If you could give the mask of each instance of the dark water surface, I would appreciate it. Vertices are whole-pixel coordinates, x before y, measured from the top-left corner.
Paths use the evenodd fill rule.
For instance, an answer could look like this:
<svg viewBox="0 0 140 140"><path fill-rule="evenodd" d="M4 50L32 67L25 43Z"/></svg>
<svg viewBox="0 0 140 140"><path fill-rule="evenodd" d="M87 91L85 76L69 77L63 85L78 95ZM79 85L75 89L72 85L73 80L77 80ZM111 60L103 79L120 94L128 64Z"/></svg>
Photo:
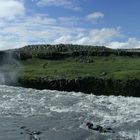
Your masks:
<svg viewBox="0 0 140 140"><path fill-rule="evenodd" d="M128 97L103 96L87 95L82 93L68 92L64 92L45 90L38 90L22 88L5 86L0 86L0 140L140 140L140 98ZM103 127L103 128L110 127L116 132L114 133L102 133L93 130L89 130L86 125L87 122L91 122L95 125L99 125Z"/></svg>

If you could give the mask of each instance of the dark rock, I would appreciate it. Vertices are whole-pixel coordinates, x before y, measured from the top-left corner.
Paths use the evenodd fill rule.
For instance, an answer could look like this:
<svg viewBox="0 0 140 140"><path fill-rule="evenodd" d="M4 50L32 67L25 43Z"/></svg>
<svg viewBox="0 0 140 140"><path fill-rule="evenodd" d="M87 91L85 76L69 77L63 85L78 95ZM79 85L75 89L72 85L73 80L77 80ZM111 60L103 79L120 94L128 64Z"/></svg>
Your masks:
<svg viewBox="0 0 140 140"><path fill-rule="evenodd" d="M87 125L88 129L95 130L93 131L98 131L100 133L115 133L112 128L108 127L109 128L104 128L101 126L100 125L96 125L96 127L94 127L93 123L88 122L86 125Z"/></svg>
<svg viewBox="0 0 140 140"><path fill-rule="evenodd" d="M105 128L108 130L112 130L112 128L108 127L109 128Z"/></svg>
<svg viewBox="0 0 140 140"><path fill-rule="evenodd" d="M102 72L100 75L100 76L104 76L108 74L106 72Z"/></svg>
<svg viewBox="0 0 140 140"><path fill-rule="evenodd" d="M30 135L30 140L41 140L41 138L37 137L43 132L39 131L31 131L28 129L26 129L26 134Z"/></svg>
<svg viewBox="0 0 140 140"><path fill-rule="evenodd" d="M44 69L48 67L48 63L44 63L46 64L43 64L43 67Z"/></svg>
<svg viewBox="0 0 140 140"><path fill-rule="evenodd" d="M25 129L27 127L25 126L21 126L20 129Z"/></svg>
<svg viewBox="0 0 140 140"><path fill-rule="evenodd" d="M43 132L39 131L33 131L32 134L35 135L39 135Z"/></svg>
<svg viewBox="0 0 140 140"><path fill-rule="evenodd" d="M119 80L115 79L110 79L102 78L105 76L100 76L100 78L96 78L91 76L72 78L74 79L68 79L56 77L56 79L49 79L46 77L37 77L34 79L24 76L23 77L19 77L18 80L19 85L27 88L44 89L56 90L63 91L68 91L83 92L88 94L93 93L96 95L113 95L117 96L120 95L125 96L129 96L140 97L140 80L138 79Z"/></svg>
<svg viewBox="0 0 140 140"><path fill-rule="evenodd" d="M28 129L26 130L27 134L32 135L39 135L43 132L39 131L31 131Z"/></svg>
<svg viewBox="0 0 140 140"><path fill-rule="evenodd" d="M85 125L87 125L89 129L93 129L93 124L89 122Z"/></svg>
<svg viewBox="0 0 140 140"><path fill-rule="evenodd" d="M28 129L25 130L26 132L30 132L30 130Z"/></svg>
<svg viewBox="0 0 140 140"><path fill-rule="evenodd" d="M98 125L94 128L93 129L93 130L98 131L101 133L104 132L103 126L102 128L100 125Z"/></svg>

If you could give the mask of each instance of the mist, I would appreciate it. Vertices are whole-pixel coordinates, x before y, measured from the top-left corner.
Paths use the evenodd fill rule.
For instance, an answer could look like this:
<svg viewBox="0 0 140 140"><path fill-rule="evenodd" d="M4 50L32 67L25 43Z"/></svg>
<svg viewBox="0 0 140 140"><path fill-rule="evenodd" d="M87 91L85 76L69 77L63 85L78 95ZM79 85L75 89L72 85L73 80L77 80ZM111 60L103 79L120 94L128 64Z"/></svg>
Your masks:
<svg viewBox="0 0 140 140"><path fill-rule="evenodd" d="M21 67L21 65L15 57L14 59L14 52L12 51L0 51L0 85L17 85L18 83L18 79L17 79L18 77L19 67Z"/></svg>

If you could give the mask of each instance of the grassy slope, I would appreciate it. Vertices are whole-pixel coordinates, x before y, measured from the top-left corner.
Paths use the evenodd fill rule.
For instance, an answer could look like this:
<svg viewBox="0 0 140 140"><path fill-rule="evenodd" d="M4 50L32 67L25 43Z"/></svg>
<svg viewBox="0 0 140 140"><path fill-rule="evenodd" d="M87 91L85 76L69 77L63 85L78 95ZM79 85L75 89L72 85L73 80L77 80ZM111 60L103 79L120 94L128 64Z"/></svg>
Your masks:
<svg viewBox="0 0 140 140"><path fill-rule="evenodd" d="M22 60L21 63L24 68L19 69L23 72L19 72L26 76L31 78L40 77L49 77L54 79L57 78L66 78L71 79L77 77L92 76L100 78L101 77L105 78L122 79L124 80L129 79L133 79L135 78L140 79L140 57L136 57L118 56L111 56L107 57L90 57L90 60L94 61L90 63L87 62L89 58L84 59L78 58L68 58L64 60L53 60L55 61L50 60L46 60L34 58L35 59ZM43 68L43 66L45 63L47 67Z"/></svg>

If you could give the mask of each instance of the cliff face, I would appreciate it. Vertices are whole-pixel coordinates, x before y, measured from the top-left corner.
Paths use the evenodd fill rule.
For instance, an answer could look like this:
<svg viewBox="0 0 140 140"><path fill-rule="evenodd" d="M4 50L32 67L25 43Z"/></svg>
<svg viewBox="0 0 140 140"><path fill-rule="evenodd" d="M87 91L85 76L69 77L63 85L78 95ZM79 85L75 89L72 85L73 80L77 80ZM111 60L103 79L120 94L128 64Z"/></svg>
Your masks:
<svg viewBox="0 0 140 140"><path fill-rule="evenodd" d="M19 82L23 87L41 89L47 89L65 91L70 91L83 92L88 94L92 93L98 95L116 95L116 96L120 95L127 96L131 96L140 97L140 80L137 79L127 80L126 81L122 80L103 79L100 79L92 77L84 77L86 78L70 79L72 80L66 79L62 79L50 80L43 78L31 79L33 80L29 79L20 78L19 81Z"/></svg>

